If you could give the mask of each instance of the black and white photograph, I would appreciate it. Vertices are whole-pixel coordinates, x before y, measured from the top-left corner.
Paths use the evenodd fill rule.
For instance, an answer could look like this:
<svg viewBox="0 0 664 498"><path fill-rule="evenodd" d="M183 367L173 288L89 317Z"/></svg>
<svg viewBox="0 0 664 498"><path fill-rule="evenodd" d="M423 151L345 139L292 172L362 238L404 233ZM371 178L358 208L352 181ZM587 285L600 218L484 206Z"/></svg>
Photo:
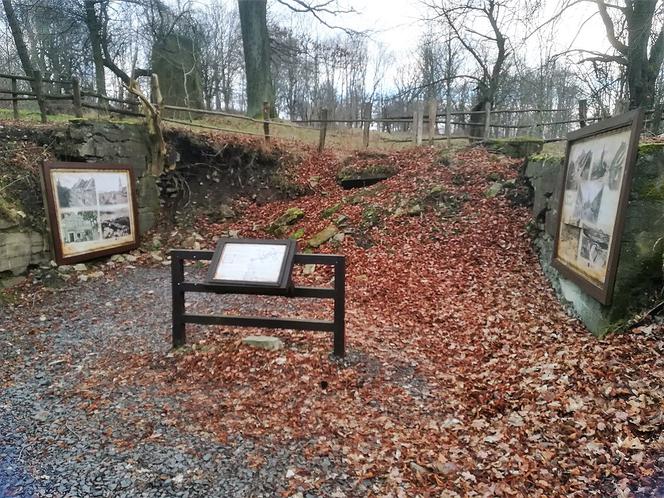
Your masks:
<svg viewBox="0 0 664 498"><path fill-rule="evenodd" d="M50 163L45 166L45 178L50 187L47 191L47 203L52 226L58 236L54 241L56 255L61 261L74 259L78 261L98 253L116 252L124 247L136 246L137 240L137 221L135 211L135 198L131 169L125 166L121 166L78 163Z"/></svg>
<svg viewBox="0 0 664 498"><path fill-rule="evenodd" d="M617 266L621 233L629 198L629 192L632 169L636 159L639 134L643 121L643 110L634 110L580 129L569 134L565 162L563 188L559 203L559 216L552 263L555 268L604 305L610 302Z"/></svg>
<svg viewBox="0 0 664 498"><path fill-rule="evenodd" d="M624 173L627 147L631 133L630 126L586 138L573 143L570 148L561 213L560 241L558 247L558 257L590 278L601 283L606 279L608 249L616 218L620 196L620 187ZM579 238L574 244L569 240L572 234L568 226L574 226L582 229L575 233ZM593 240L603 240L606 235L604 255L600 252L601 245ZM593 237L593 233L603 233L602 237Z"/></svg>
<svg viewBox="0 0 664 498"><path fill-rule="evenodd" d="M101 212L101 219L102 237L105 239L117 239L131 235L131 230L130 213L127 206L121 206L120 208L114 209L103 208Z"/></svg>
<svg viewBox="0 0 664 498"><path fill-rule="evenodd" d="M602 267L606 265L607 261L609 246L610 236L602 231L589 228L582 229L580 248L579 254L582 259L586 260L587 264Z"/></svg>
<svg viewBox="0 0 664 498"><path fill-rule="evenodd" d="M60 219L61 236L64 244L72 244L84 242L90 242L100 240L99 220L97 211L77 211L75 212L62 212Z"/></svg>

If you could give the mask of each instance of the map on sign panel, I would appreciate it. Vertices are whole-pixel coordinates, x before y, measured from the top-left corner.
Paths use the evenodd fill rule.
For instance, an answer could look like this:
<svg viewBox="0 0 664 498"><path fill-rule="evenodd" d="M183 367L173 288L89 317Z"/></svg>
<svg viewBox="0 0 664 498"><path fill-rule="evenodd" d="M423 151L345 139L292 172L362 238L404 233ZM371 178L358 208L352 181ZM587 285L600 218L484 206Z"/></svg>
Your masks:
<svg viewBox="0 0 664 498"><path fill-rule="evenodd" d="M278 283L287 249L286 245L254 244L240 244L226 243L214 276L215 280L273 283Z"/></svg>

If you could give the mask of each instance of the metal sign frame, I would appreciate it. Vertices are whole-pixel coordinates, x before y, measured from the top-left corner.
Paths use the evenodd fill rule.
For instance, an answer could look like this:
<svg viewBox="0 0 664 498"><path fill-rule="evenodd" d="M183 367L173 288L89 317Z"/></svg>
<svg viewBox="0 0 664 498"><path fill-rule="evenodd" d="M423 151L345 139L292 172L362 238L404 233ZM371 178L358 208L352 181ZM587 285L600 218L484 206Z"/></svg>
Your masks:
<svg viewBox="0 0 664 498"><path fill-rule="evenodd" d="M207 282L212 284L239 287L274 287L285 289L290 285L291 281L292 268L296 247L296 241L293 239L273 240L255 239L245 239L223 238L218 241L210 266L207 278ZM285 253L282 260L279 276L276 282L268 281L258 281L234 280L218 279L214 277L221 262L224 250L227 245L262 245L285 246Z"/></svg>
<svg viewBox="0 0 664 498"><path fill-rule="evenodd" d="M340 255L308 254L298 253L294 255L293 264L309 264L334 266L334 287L319 287L291 286L284 290L276 287L238 286L213 284L205 282L185 282L184 261L211 261L214 255L214 251L178 250L170 251L172 279L172 341L174 349L186 344L186 324L213 325L222 325L320 331L333 332L333 354L338 357L345 357L345 257ZM226 294L281 295L296 298L334 299L334 311L333 320L313 320L251 316L208 315L186 313L185 296L186 292Z"/></svg>

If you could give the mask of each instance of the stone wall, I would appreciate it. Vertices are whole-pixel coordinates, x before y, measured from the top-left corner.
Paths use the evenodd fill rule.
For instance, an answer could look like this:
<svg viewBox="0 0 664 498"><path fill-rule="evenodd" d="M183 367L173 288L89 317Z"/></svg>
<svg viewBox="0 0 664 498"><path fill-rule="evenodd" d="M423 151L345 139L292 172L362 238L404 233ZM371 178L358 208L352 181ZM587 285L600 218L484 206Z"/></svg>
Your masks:
<svg viewBox="0 0 664 498"><path fill-rule="evenodd" d="M11 285L17 282L20 275L25 272L30 265L37 265L49 261L49 247L43 233L22 225L17 221L10 221L4 216L0 215L0 288Z"/></svg>
<svg viewBox="0 0 664 498"><path fill-rule="evenodd" d="M537 234L535 241L543 268L562 302L566 304L571 312L582 320L591 332L599 336L617 330L656 303L663 286L664 222L664 144L647 144L640 147L632 184L622 240L613 300L611 305L604 306L585 293L574 283L562 277L551 265L553 242L557 228L558 206L563 170L563 159L559 157L533 156L528 160L524 174L533 191L533 216Z"/></svg>
<svg viewBox="0 0 664 498"><path fill-rule="evenodd" d="M51 136L39 138L40 145L47 143L52 154L57 160L81 162L103 162L127 164L132 167L138 182L137 189L140 233L144 233L154 225L160 208L159 193L155 178L145 173L150 157L150 149L146 127L141 124L114 123L108 121L74 120L67 125L51 130ZM46 221L37 179L30 183L18 182L0 196L0 288L16 282L18 276L25 272L29 266L47 263L51 259ZM21 202L21 198L32 198L30 203ZM26 192L25 189L31 189L36 192ZM27 134L25 140L31 138ZM20 187L25 191L17 191Z"/></svg>
<svg viewBox="0 0 664 498"><path fill-rule="evenodd" d="M158 186L154 177L146 173L150 157L150 144L146 127L142 124L117 123L106 121L82 120L72 120L66 128L57 134L54 149L56 157L65 160L88 162L107 162L131 165L138 183L137 188L140 233L143 233L153 227L160 207Z"/></svg>

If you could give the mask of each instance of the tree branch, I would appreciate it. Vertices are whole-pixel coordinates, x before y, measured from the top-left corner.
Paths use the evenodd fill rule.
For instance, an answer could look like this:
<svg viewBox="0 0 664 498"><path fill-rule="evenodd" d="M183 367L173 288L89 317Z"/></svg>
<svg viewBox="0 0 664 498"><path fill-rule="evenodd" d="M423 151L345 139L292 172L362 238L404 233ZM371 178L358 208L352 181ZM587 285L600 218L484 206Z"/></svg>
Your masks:
<svg viewBox="0 0 664 498"><path fill-rule="evenodd" d="M597 4L599 12L605 27L608 40L617 51L623 55L627 56L628 48L624 43L617 39L613 22L607 10L608 7L603 0L592 0Z"/></svg>

